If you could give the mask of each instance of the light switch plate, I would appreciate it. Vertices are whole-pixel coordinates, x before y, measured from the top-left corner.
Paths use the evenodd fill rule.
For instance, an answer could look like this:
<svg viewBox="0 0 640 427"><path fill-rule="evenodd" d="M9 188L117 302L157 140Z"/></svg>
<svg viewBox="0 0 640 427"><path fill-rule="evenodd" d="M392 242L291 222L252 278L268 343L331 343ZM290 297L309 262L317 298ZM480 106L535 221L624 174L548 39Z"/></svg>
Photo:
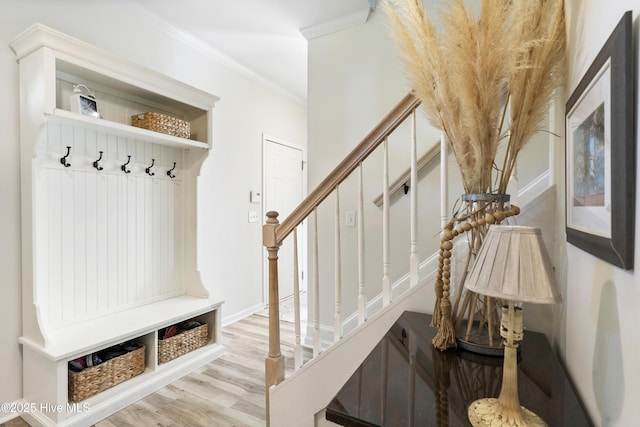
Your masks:
<svg viewBox="0 0 640 427"><path fill-rule="evenodd" d="M259 213L255 211L249 211L248 214L248 221L249 223L253 223L258 222L259 218Z"/></svg>
<svg viewBox="0 0 640 427"><path fill-rule="evenodd" d="M350 211L345 211L345 226L348 227L355 227L356 225L356 212L354 211L348 210Z"/></svg>
<svg viewBox="0 0 640 427"><path fill-rule="evenodd" d="M250 202L253 203L261 203L261 195L262 197L261 191L253 190L251 191L250 192Z"/></svg>

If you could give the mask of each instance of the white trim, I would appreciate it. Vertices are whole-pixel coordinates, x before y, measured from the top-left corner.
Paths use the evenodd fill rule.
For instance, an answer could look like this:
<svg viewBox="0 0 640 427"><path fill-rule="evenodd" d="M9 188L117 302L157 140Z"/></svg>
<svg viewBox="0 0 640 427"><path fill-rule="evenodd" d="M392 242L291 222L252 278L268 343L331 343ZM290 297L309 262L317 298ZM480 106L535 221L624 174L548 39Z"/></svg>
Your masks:
<svg viewBox="0 0 640 427"><path fill-rule="evenodd" d="M232 324L247 317L264 310L266 304L260 303L241 311L231 316L223 318L221 322L221 327L223 328L228 325Z"/></svg>
<svg viewBox="0 0 640 427"><path fill-rule="evenodd" d="M301 34L308 40L310 40L349 28L361 24L366 23L372 10L368 7L334 20L317 25L300 29Z"/></svg>
<svg viewBox="0 0 640 427"><path fill-rule="evenodd" d="M520 189L518 192L518 200L520 204L519 207L524 208L525 207L552 186L551 178L552 176L550 170L548 169L542 173Z"/></svg>
<svg viewBox="0 0 640 427"><path fill-rule="evenodd" d="M272 135L263 132L262 139L262 184L261 188L262 194L262 201L261 208L263 222L266 217L266 203L265 205L266 191L265 185L266 179L266 166L265 147L267 143L274 143L301 151L303 164L307 165L307 154L306 147L288 142L286 140L271 136ZM307 285L308 281L307 266L307 234L305 229L299 236L301 243L298 248L302 248L303 256L299 263L302 267L304 276L300 283L300 290L305 292L308 288ZM264 307L268 307L268 266L266 252L263 251L263 274L262 278L263 288L263 301ZM306 197L307 193L307 167L302 168L302 198ZM279 218L280 221L285 218Z"/></svg>

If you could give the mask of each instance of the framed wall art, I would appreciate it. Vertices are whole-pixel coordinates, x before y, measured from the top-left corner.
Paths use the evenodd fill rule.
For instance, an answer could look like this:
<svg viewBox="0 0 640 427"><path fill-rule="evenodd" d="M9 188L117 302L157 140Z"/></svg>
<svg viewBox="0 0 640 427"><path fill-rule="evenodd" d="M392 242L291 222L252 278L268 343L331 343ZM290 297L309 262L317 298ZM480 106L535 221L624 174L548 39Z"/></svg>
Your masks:
<svg viewBox="0 0 640 427"><path fill-rule="evenodd" d="M633 269L634 252L635 194L635 176L634 91L632 43L632 12L626 12L566 103L566 230L569 243L623 269Z"/></svg>

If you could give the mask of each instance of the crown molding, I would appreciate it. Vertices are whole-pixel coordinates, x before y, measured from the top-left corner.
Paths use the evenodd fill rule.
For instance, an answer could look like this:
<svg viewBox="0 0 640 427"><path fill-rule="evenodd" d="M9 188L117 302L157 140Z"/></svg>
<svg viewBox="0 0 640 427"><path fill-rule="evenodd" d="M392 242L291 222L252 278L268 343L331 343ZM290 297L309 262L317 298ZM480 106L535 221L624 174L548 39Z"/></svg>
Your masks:
<svg viewBox="0 0 640 427"><path fill-rule="evenodd" d="M366 23L370 15L372 9L369 6L358 11L340 18L320 24L300 29L300 31L305 38L309 40L336 32L341 31L354 26Z"/></svg>

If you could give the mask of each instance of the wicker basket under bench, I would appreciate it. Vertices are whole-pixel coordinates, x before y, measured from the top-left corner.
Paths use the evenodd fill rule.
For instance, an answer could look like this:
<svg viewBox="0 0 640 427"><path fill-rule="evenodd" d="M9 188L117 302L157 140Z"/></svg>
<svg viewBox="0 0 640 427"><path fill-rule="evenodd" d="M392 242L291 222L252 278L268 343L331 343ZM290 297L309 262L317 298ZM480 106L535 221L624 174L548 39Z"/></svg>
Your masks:
<svg viewBox="0 0 640 427"><path fill-rule="evenodd" d="M158 340L158 363L160 364L168 362L206 345L208 341L208 327L206 323L203 324L192 329L187 330L171 337L164 339Z"/></svg>
<svg viewBox="0 0 640 427"><path fill-rule="evenodd" d="M68 369L68 398L70 402L79 402L117 385L144 372L145 368L145 346L140 343L141 347L92 367L88 367L78 372Z"/></svg>

